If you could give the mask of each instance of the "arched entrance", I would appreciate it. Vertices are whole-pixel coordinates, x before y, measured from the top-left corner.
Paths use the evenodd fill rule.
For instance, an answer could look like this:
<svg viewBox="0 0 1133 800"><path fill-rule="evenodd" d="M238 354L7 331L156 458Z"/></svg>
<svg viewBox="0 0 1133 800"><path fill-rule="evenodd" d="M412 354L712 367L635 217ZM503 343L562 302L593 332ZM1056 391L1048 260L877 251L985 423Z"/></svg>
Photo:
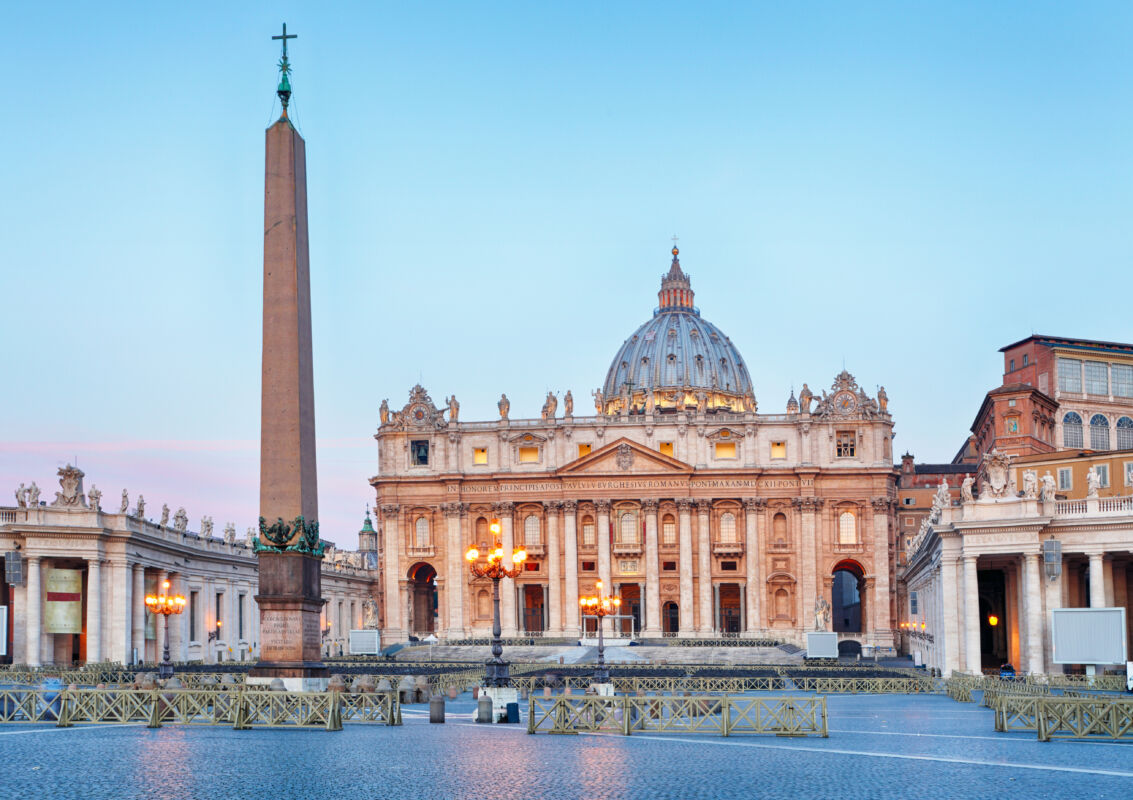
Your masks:
<svg viewBox="0 0 1133 800"><path fill-rule="evenodd" d="M662 612L663 632L665 633L676 634L679 630L679 608L677 602L669 601L663 604Z"/></svg>
<svg viewBox="0 0 1133 800"><path fill-rule="evenodd" d="M437 608L436 570L429 563L419 562L411 567L407 575L410 585L409 625L411 633L416 634L427 635L434 632Z"/></svg>
<svg viewBox="0 0 1133 800"><path fill-rule="evenodd" d="M863 633L863 570L856 561L847 560L838 563L832 572L833 578L831 589L831 619L833 632Z"/></svg>

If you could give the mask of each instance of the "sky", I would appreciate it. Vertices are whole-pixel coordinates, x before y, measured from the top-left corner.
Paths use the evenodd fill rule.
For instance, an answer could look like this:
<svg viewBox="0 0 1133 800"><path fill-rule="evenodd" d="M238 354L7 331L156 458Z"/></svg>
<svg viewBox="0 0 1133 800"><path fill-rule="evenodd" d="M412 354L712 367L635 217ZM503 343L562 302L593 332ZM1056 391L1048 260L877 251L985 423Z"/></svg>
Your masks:
<svg viewBox="0 0 1133 800"><path fill-rule="evenodd" d="M0 59L4 156L0 165L0 261L5 300L0 320L6 377L0 419L0 490L35 480L50 499L60 465L76 461L115 511L122 488L144 494L149 511L185 506L194 530L204 514L244 531L258 516L264 129L280 114L275 92L281 22L292 32L292 116L306 139L320 516L323 537L353 548L377 468L376 430L382 398L398 409L420 381L438 404L455 392L463 420L493 419L501 391L511 398L513 418L537 416L546 392L571 390L583 409L622 342L651 315L675 234L702 314L728 334L746 360L762 413L782 413L792 387L827 388L844 365L871 394L884 384L896 424L895 453L948 462L963 442L985 392L1002 381L1002 346L1035 333L1131 342L1128 279L1133 230L1133 4L1117 2L877 3L312 3L68 4L44 2L8 7Z"/></svg>

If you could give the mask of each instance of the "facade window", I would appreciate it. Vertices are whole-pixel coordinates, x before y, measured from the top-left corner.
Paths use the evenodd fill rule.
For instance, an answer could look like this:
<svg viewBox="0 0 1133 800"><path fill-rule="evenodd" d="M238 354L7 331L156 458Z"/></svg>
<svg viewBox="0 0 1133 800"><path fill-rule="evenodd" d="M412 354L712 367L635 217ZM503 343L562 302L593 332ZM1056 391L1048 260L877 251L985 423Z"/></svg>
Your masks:
<svg viewBox="0 0 1133 800"><path fill-rule="evenodd" d="M846 511L840 514L839 519L839 544L844 545L852 545L857 543L857 539L855 519L853 513Z"/></svg>
<svg viewBox="0 0 1133 800"><path fill-rule="evenodd" d="M1015 361L1014 359L1010 359L1009 366L1009 372L1011 372L1015 371Z"/></svg>
<svg viewBox="0 0 1133 800"><path fill-rule="evenodd" d="M677 562L673 561L666 561L662 563L662 571L677 571Z"/></svg>
<svg viewBox="0 0 1133 800"><path fill-rule="evenodd" d="M855 456L856 450L856 433L853 431L838 431L836 437L836 456L842 458L851 458Z"/></svg>
<svg viewBox="0 0 1133 800"><path fill-rule="evenodd" d="M412 440L410 444L411 458L411 464L414 466L427 466L429 462L429 442L426 440Z"/></svg>
<svg viewBox="0 0 1133 800"><path fill-rule="evenodd" d="M588 455L592 452L592 445L587 443L583 444L579 444L577 448L578 452L578 459Z"/></svg>
<svg viewBox="0 0 1133 800"><path fill-rule="evenodd" d="M1130 398L1128 397L1133 397L1133 365L1111 364L1112 392L1114 396Z"/></svg>
<svg viewBox="0 0 1133 800"><path fill-rule="evenodd" d="M1109 466L1106 464L1095 464L1094 467L1099 479L1099 486L1102 488L1107 488L1110 486L1109 473Z"/></svg>
<svg viewBox="0 0 1133 800"><path fill-rule="evenodd" d="M473 465L488 465L488 453L486 447L475 447L473 450Z"/></svg>
<svg viewBox="0 0 1133 800"><path fill-rule="evenodd" d="M658 448L659 452L670 457L674 457L674 447L673 442L660 442Z"/></svg>
<svg viewBox="0 0 1133 800"><path fill-rule="evenodd" d="M1073 487L1072 468L1058 468L1058 486L1060 490L1071 490Z"/></svg>
<svg viewBox="0 0 1133 800"><path fill-rule="evenodd" d="M242 594L238 594L237 602L238 634L238 639L243 640L246 638L245 629L245 601L246 595Z"/></svg>
<svg viewBox="0 0 1133 800"><path fill-rule="evenodd" d="M736 520L735 515L730 512L725 512L720 518L719 541L723 543L736 543Z"/></svg>
<svg viewBox="0 0 1133 800"><path fill-rule="evenodd" d="M518 447L518 459L520 463L539 463L539 447Z"/></svg>
<svg viewBox="0 0 1133 800"><path fill-rule="evenodd" d="M736 457L736 446L735 442L717 442L715 445L715 458L722 459L734 460Z"/></svg>
<svg viewBox="0 0 1133 800"><path fill-rule="evenodd" d="M916 616L918 613L918 599L917 592L912 591L909 593L910 613L911 616Z"/></svg>
<svg viewBox="0 0 1133 800"><path fill-rule="evenodd" d="M1029 362L1029 358L1028 354L1023 354L1022 359L1022 364L1025 368L1027 366Z"/></svg>
<svg viewBox="0 0 1133 800"><path fill-rule="evenodd" d="M628 512L622 514L620 518L618 534L619 543L632 545L638 543L638 532L635 515Z"/></svg>
<svg viewBox="0 0 1133 800"><path fill-rule="evenodd" d="M904 505L911 506L915 505L916 501L915 497L907 497L902 498Z"/></svg>
<svg viewBox="0 0 1133 800"><path fill-rule="evenodd" d="M200 604L199 591L190 591L189 604L189 635L190 641L199 641L201 637L200 634Z"/></svg>
<svg viewBox="0 0 1133 800"><path fill-rule="evenodd" d="M1013 398L1008 400L1008 406L1011 407L1015 407L1016 405L1016 399Z"/></svg>
<svg viewBox="0 0 1133 800"><path fill-rule="evenodd" d="M738 562L734 561L722 561L719 568L723 571L738 571Z"/></svg>
<svg viewBox="0 0 1133 800"><path fill-rule="evenodd" d="M215 623L214 627L219 631L222 627L224 622L223 606L224 596L224 592L216 592L214 600L214 617Z"/></svg>
<svg viewBox="0 0 1133 800"><path fill-rule="evenodd" d="M583 517L582 530L582 545L592 547L596 544L595 526L593 518L589 516Z"/></svg>
<svg viewBox="0 0 1133 800"><path fill-rule="evenodd" d="M1087 361L1084 365L1086 391L1088 394L1101 395L1109 395L1108 366L1105 362L1101 362Z"/></svg>
<svg viewBox="0 0 1133 800"><path fill-rule="evenodd" d="M1060 392L1081 393L1082 389L1081 368L1082 363L1079 359L1059 358L1057 362L1058 376L1058 387Z"/></svg>
<svg viewBox="0 0 1133 800"><path fill-rule="evenodd" d="M596 570L596 561L581 561L581 570L585 572L592 572Z"/></svg>
<svg viewBox="0 0 1133 800"><path fill-rule="evenodd" d="M541 544L541 538L540 521L538 517L532 514L527 516L524 521L524 544L529 547L533 546L537 546Z"/></svg>
<svg viewBox="0 0 1133 800"><path fill-rule="evenodd" d="M1083 448L1084 442L1082 418L1076 412L1068 412L1063 419L1064 448Z"/></svg>
<svg viewBox="0 0 1133 800"><path fill-rule="evenodd" d="M1109 423L1107 418L1101 414L1097 414L1090 418L1090 431L1091 449L1096 450L1109 450Z"/></svg>
<svg viewBox="0 0 1133 800"><path fill-rule="evenodd" d="M663 519L662 524L662 545L673 546L677 544L677 529L674 517L670 514L666 514Z"/></svg>
<svg viewBox="0 0 1133 800"><path fill-rule="evenodd" d="M636 574L639 570L639 562L636 560L619 560L619 572L625 574Z"/></svg>
<svg viewBox="0 0 1133 800"><path fill-rule="evenodd" d="M770 455L771 459L784 459L787 457L786 448L786 442L780 441L778 442L771 442L770 449Z"/></svg>
<svg viewBox="0 0 1133 800"><path fill-rule="evenodd" d="M1118 450L1133 449L1133 419L1126 416L1119 418L1116 424L1116 429L1117 439L1116 446Z"/></svg>
<svg viewBox="0 0 1133 800"><path fill-rule="evenodd" d="M416 518L415 525L415 548L428 548L430 545L430 540L429 521L423 516Z"/></svg>
<svg viewBox="0 0 1133 800"><path fill-rule="evenodd" d="M540 562L536 561L529 561L524 561L524 570L532 572L540 571Z"/></svg>

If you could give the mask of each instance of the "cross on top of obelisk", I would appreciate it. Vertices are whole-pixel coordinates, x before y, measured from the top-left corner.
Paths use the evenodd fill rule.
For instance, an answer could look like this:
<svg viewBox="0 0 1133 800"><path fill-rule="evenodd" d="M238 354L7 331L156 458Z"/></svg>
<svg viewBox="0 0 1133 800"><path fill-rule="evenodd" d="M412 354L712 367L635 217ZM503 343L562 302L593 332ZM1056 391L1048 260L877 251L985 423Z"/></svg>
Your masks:
<svg viewBox="0 0 1133 800"><path fill-rule="evenodd" d="M272 36L272 40L282 40L282 55L278 66L281 78L276 92L280 98L283 109L283 116L287 117L287 109L291 93L291 88L289 80L289 75L291 71L287 51L287 40L297 38L297 35L288 35L286 31L286 22L282 23L282 35Z"/></svg>

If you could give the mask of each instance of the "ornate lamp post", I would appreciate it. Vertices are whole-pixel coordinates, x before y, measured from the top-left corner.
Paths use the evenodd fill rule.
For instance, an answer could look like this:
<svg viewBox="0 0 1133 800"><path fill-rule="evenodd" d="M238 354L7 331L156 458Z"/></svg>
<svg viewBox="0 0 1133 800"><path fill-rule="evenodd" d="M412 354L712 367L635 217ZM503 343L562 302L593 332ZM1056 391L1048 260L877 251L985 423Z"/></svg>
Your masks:
<svg viewBox="0 0 1133 800"><path fill-rule="evenodd" d="M597 617L598 637L598 653L597 666L593 679L595 683L602 684L609 683L609 672L604 659L603 617L617 613L620 607L621 598L617 596L602 596L602 581L597 581L596 586L597 596L584 597L580 598L579 602L583 612Z"/></svg>
<svg viewBox="0 0 1133 800"><path fill-rule="evenodd" d="M486 662L486 687L508 687L510 683L508 663L502 659L500 604L499 584L501 579L505 577L514 579L521 572L527 556L526 551L521 549L513 552L511 557L514 567L509 567L504 564L504 551L496 539L494 548L487 555L487 564L477 563L481 553L473 546L466 553L466 558L469 563L471 572L477 578L486 577L491 579L493 583L492 597L493 607L493 634L491 646L492 658ZM499 536L500 524L498 520L491 520L490 529L494 537Z"/></svg>
<svg viewBox="0 0 1133 800"><path fill-rule="evenodd" d="M159 678L163 680L173 677L173 666L170 659L168 618L171 614L178 615L183 612L186 601L185 597L179 594L173 595L169 594L170 582L166 579L162 584L161 594L155 595L147 595L144 601L148 610L155 614L159 614L166 618L165 635L162 660L159 665Z"/></svg>

